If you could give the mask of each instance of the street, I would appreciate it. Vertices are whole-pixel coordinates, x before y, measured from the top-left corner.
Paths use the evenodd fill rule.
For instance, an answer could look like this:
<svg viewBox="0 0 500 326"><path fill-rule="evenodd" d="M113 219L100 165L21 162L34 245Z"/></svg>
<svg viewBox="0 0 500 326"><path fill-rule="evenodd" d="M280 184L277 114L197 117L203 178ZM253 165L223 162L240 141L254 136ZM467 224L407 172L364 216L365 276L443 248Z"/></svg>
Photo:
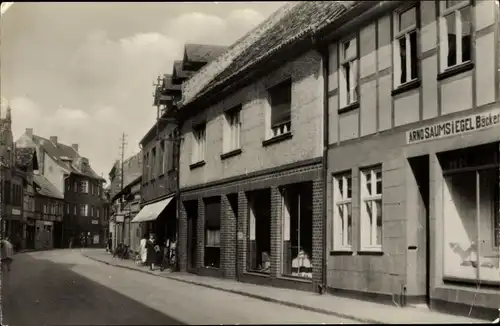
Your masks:
<svg viewBox="0 0 500 326"><path fill-rule="evenodd" d="M15 255L11 273L2 274L2 301L3 323L12 326L49 325L126 325L223 324L248 324L325 323L354 323L354 321L293 308L216 290L192 285L99 263L82 256L78 249L28 253Z"/></svg>

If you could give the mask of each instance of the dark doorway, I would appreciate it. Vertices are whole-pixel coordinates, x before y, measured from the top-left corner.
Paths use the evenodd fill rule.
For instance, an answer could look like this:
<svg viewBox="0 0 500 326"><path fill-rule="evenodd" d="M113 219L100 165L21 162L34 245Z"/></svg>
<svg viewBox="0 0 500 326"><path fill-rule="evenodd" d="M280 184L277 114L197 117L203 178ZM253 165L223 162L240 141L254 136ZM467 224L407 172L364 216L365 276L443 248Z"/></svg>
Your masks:
<svg viewBox="0 0 500 326"><path fill-rule="evenodd" d="M197 232L198 210L198 205L197 201L187 201L183 203L186 211L187 219L187 250L188 270L196 269L197 261Z"/></svg>
<svg viewBox="0 0 500 326"><path fill-rule="evenodd" d="M249 204L248 202L248 234L247 271L266 273L270 273L271 265L271 193L270 189L251 191L248 195Z"/></svg>
<svg viewBox="0 0 500 326"><path fill-rule="evenodd" d="M54 222L53 238L54 248L62 248L63 246L62 240L62 235L63 231L62 222Z"/></svg>
<svg viewBox="0 0 500 326"><path fill-rule="evenodd" d="M422 266L419 267L419 273L425 275L425 296L427 305L430 305L430 279L431 275L430 266L430 230L429 211L430 183L429 155L424 155L408 159L419 191L420 200L419 211L418 209L419 215L418 214L419 221L424 227L424 233L420 242L425 244L425 257L422 258L423 262Z"/></svg>

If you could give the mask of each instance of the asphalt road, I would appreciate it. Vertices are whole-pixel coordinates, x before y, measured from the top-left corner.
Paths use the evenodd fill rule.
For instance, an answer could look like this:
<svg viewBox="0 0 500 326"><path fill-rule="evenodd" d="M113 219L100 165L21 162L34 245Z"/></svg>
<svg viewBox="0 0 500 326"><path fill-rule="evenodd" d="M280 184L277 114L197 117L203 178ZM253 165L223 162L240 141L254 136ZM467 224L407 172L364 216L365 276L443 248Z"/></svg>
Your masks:
<svg viewBox="0 0 500 326"><path fill-rule="evenodd" d="M15 326L68 325L165 325L188 324L262 324L311 323L355 323L353 321L285 306L203 287L196 286L99 263L83 257L78 250L58 250L15 255L11 273L2 273L2 299L3 325Z"/></svg>

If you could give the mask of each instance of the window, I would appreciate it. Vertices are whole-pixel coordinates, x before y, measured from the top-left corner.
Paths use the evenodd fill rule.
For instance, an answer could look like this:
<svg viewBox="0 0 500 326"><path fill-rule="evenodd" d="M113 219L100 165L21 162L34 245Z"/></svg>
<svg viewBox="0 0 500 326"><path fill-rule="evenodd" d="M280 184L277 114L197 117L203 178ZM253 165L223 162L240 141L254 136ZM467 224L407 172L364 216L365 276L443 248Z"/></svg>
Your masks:
<svg viewBox="0 0 500 326"><path fill-rule="evenodd" d="M340 107L343 108L358 102L359 95L358 92L358 69L359 71L358 61L357 36L342 43L340 47L340 66L339 83L340 91Z"/></svg>
<svg viewBox="0 0 500 326"><path fill-rule="evenodd" d="M264 273L270 273L271 265L271 253L270 249L271 243L270 239L271 229L271 203L270 199L271 195L270 189L254 191L248 194L249 199L248 206L248 235L247 270Z"/></svg>
<svg viewBox="0 0 500 326"><path fill-rule="evenodd" d="M94 215L94 206L91 206L90 209L90 216L93 217Z"/></svg>
<svg viewBox="0 0 500 326"><path fill-rule="evenodd" d="M77 215L77 205L75 204L73 204L73 215Z"/></svg>
<svg viewBox="0 0 500 326"><path fill-rule="evenodd" d="M271 138L274 137L291 132L291 108L292 86L292 79L290 78L268 89L268 98L270 106L270 116Z"/></svg>
<svg viewBox="0 0 500 326"><path fill-rule="evenodd" d="M241 124L240 122L241 106L231 109L224 114L224 119L223 152L226 153L240 148L240 142Z"/></svg>
<svg viewBox="0 0 500 326"><path fill-rule="evenodd" d="M89 208L87 204L80 204L80 216L88 216L89 210Z"/></svg>
<svg viewBox="0 0 500 326"><path fill-rule="evenodd" d="M161 140L160 145L160 151L159 153L161 165L160 163L160 175L163 175L166 171L166 165L165 140Z"/></svg>
<svg viewBox="0 0 500 326"><path fill-rule="evenodd" d="M341 174L333 177L333 223L333 250L352 250L352 177L350 171L349 173Z"/></svg>
<svg viewBox="0 0 500 326"><path fill-rule="evenodd" d="M463 1L458 1L440 1L441 7L440 30L441 38L441 43L440 47L441 53L441 69L444 70L467 62L471 60L471 50L472 46L471 29L471 8L469 0Z"/></svg>
<svg viewBox="0 0 500 326"><path fill-rule="evenodd" d="M220 197L216 197L214 198L209 198L204 200L205 208L205 249L204 266L209 267L220 268L220 252L221 212L221 206Z"/></svg>
<svg viewBox="0 0 500 326"><path fill-rule="evenodd" d="M382 174L381 167L377 167L361 171L361 218L360 222L361 230L361 250L382 250Z"/></svg>
<svg viewBox="0 0 500 326"><path fill-rule="evenodd" d="M96 189L97 187L96 192L97 190L97 196L100 196L101 192L100 193L101 187L100 189L101 185L99 184L97 184Z"/></svg>
<svg viewBox="0 0 500 326"><path fill-rule="evenodd" d="M282 262L282 274L300 277L312 278L312 237L313 233L312 222L312 182L306 182L286 186L281 189L282 199L282 241L283 249L282 253L283 257Z"/></svg>
<svg viewBox="0 0 500 326"><path fill-rule="evenodd" d="M6 181L4 182L5 190L3 194L4 196L4 201L6 204L10 204L11 202L11 183L10 181Z"/></svg>
<svg viewBox="0 0 500 326"><path fill-rule="evenodd" d="M151 166L149 160L149 156L150 158L149 151L145 156L144 164L145 174L144 172L146 182L150 180L151 172Z"/></svg>
<svg viewBox="0 0 500 326"><path fill-rule="evenodd" d="M48 214L48 209L47 204L43 204L43 212L44 214Z"/></svg>
<svg viewBox="0 0 500 326"><path fill-rule="evenodd" d="M78 182L74 181L74 191L75 193L78 192Z"/></svg>
<svg viewBox="0 0 500 326"><path fill-rule="evenodd" d="M99 219L100 215L100 208L96 208L96 217L98 217Z"/></svg>
<svg viewBox="0 0 500 326"><path fill-rule="evenodd" d="M82 180L84 181L80 181L80 192L83 193L88 193L89 191L89 182L86 180Z"/></svg>
<svg viewBox="0 0 500 326"><path fill-rule="evenodd" d="M395 88L401 85L405 84L418 78L418 67L417 42L417 7L412 7L397 11L394 14L394 30L396 31L394 45L394 78Z"/></svg>
<svg viewBox="0 0 500 326"><path fill-rule="evenodd" d="M205 157L206 143L206 124L196 126L193 130L193 144L192 163L196 163L199 162L204 161Z"/></svg>
<svg viewBox="0 0 500 326"><path fill-rule="evenodd" d="M153 148L151 152L151 165L150 163L151 169L151 179L153 179L156 177L157 171L156 172L157 167L157 163L156 148Z"/></svg>
<svg viewBox="0 0 500 326"><path fill-rule="evenodd" d="M500 143L492 143L484 145L437 154L443 172L442 185L443 214L441 218L443 222L443 277L447 279L460 280L477 284L478 282L500 284L500 218L499 213L500 203Z"/></svg>

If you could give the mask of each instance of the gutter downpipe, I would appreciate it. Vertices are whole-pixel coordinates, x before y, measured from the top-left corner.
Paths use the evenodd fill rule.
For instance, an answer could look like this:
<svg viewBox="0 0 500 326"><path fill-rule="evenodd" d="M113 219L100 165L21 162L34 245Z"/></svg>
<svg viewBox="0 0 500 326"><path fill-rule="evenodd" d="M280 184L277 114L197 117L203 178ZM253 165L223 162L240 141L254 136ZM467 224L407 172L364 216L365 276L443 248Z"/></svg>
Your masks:
<svg viewBox="0 0 500 326"><path fill-rule="evenodd" d="M328 173L328 168L329 120L328 89L329 91L329 57L328 44L319 43L315 36L313 40L315 42L317 49L321 55L323 83L323 154L322 163L323 173L322 177L323 181L323 195L322 216L323 220L322 237L322 253L323 257L322 268L322 283L318 287L319 294L322 294L326 292L327 280L327 272L328 246L327 235L328 237L327 228L327 203L328 195L327 197Z"/></svg>

